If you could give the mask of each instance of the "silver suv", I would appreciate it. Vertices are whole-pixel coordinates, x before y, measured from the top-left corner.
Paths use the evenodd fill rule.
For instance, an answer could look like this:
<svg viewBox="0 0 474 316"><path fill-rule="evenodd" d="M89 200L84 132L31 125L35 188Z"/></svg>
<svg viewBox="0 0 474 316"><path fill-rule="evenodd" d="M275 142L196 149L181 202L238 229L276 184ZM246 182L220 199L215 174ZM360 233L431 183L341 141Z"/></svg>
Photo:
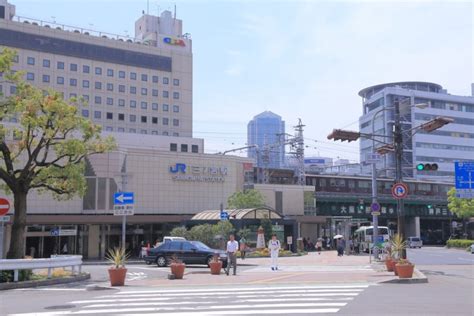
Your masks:
<svg viewBox="0 0 474 316"><path fill-rule="evenodd" d="M408 237L407 243L409 248L421 248L423 244L422 240L418 237Z"/></svg>

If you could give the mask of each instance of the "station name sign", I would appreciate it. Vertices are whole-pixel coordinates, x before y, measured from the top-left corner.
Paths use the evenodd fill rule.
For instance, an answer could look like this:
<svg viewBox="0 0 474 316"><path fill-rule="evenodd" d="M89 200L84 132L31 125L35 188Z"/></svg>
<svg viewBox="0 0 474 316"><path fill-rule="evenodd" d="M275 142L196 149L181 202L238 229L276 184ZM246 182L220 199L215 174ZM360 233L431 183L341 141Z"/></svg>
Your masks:
<svg viewBox="0 0 474 316"><path fill-rule="evenodd" d="M184 47L185 45L185 44L184 40L180 39L177 39L169 37L165 37L164 39L163 37L163 42L170 45L180 46Z"/></svg>
<svg viewBox="0 0 474 316"><path fill-rule="evenodd" d="M220 183L225 181L228 171L227 167L210 167L191 165L189 166L183 163L177 163L169 167L169 171L172 175L172 180L177 181L200 182L216 182Z"/></svg>

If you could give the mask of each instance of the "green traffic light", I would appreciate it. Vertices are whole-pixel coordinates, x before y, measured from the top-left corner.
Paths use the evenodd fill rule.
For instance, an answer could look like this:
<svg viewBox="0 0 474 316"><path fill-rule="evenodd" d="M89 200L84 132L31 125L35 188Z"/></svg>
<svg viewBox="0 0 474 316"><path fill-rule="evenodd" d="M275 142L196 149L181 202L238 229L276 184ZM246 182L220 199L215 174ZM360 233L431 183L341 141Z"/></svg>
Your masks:
<svg viewBox="0 0 474 316"><path fill-rule="evenodd" d="M429 204L430 205L427 205L428 210L429 209L432 209L433 207L433 206Z"/></svg>
<svg viewBox="0 0 474 316"><path fill-rule="evenodd" d="M417 170L420 171L424 170L425 167L424 164L418 164L417 166Z"/></svg>

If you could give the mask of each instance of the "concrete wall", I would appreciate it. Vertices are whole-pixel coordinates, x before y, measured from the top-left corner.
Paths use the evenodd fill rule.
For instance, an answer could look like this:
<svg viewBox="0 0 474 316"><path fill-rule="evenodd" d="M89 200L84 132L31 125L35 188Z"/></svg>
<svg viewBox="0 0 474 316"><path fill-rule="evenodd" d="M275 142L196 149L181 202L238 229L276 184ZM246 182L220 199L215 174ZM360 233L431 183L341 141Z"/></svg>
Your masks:
<svg viewBox="0 0 474 316"><path fill-rule="evenodd" d="M282 209L284 215L304 215L304 192L314 192L314 186L283 185L271 184L255 184L254 187L257 190L262 194L265 200L266 205L272 208L277 209L276 200L276 192L282 192Z"/></svg>

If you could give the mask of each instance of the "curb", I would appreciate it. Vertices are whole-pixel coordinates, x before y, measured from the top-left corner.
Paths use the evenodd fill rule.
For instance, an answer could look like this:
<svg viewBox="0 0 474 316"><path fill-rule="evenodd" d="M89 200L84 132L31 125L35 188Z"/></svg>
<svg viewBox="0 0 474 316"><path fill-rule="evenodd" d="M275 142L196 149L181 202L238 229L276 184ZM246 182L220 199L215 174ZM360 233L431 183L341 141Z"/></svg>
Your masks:
<svg viewBox="0 0 474 316"><path fill-rule="evenodd" d="M414 269L413 278L401 279L395 275L394 278L388 280L377 282L380 283L388 283L409 284L415 284L428 283L428 278L420 271L416 268Z"/></svg>
<svg viewBox="0 0 474 316"><path fill-rule="evenodd" d="M36 281L32 281L14 282L4 283L0 284L0 291L5 290L25 288L30 288L44 286L63 284L78 282L90 279L90 273L83 273L83 274L72 277L63 278L51 279Z"/></svg>

